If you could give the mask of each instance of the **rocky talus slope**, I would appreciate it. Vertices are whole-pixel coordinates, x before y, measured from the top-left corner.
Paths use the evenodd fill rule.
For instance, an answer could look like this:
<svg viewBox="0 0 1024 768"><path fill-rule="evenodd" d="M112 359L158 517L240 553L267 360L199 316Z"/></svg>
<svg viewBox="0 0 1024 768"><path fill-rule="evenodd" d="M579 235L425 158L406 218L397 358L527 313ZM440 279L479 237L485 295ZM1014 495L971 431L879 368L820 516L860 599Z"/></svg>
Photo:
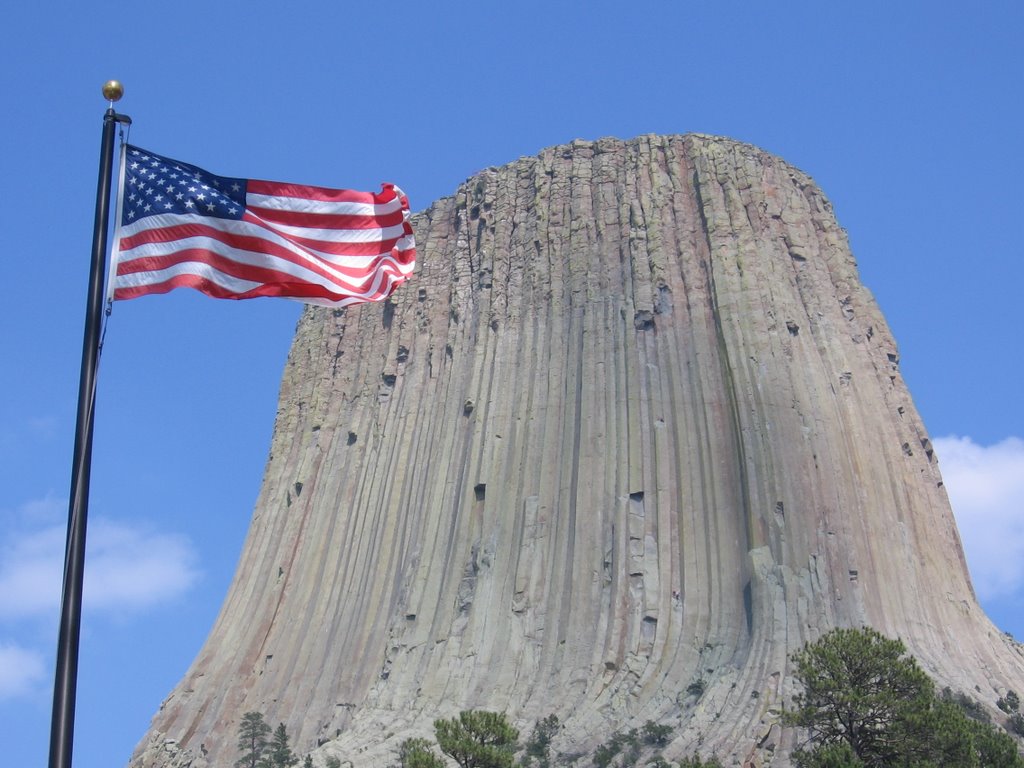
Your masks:
<svg viewBox="0 0 1024 768"><path fill-rule="evenodd" d="M165 701L132 761L134 768L231 766L241 714L254 709L287 726L297 753L313 751L317 766L333 754L357 767L390 765L402 738L431 734L431 720L471 707L506 711L524 731L552 712L565 724L554 746L563 753L592 749L615 730L653 720L674 726L669 759L698 750L733 765L784 765L793 736L777 725L779 705L793 692L787 654L833 627L867 624L903 640L932 675L990 705L1009 687L1024 692L1024 654L985 618L976 602L935 456L899 371L897 345L858 272L830 203L807 175L754 147L707 135L572 142L479 174L414 218L420 261L417 275L386 303L343 311L308 309L300 323L285 371L269 463L241 561L221 615L187 675Z"/></svg>

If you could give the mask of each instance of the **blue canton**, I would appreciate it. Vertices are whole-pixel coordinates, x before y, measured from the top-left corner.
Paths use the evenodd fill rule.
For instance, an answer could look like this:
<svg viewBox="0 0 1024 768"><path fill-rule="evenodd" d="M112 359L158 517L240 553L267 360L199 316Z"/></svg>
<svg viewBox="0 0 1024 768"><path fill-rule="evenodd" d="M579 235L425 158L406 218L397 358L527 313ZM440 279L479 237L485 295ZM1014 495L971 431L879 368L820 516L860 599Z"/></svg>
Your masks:
<svg viewBox="0 0 1024 768"><path fill-rule="evenodd" d="M160 214L181 215L199 215L223 219L241 219L245 210L246 180L215 175L189 164L163 157L129 145L126 152L125 182L122 206L122 227L146 217Z"/></svg>

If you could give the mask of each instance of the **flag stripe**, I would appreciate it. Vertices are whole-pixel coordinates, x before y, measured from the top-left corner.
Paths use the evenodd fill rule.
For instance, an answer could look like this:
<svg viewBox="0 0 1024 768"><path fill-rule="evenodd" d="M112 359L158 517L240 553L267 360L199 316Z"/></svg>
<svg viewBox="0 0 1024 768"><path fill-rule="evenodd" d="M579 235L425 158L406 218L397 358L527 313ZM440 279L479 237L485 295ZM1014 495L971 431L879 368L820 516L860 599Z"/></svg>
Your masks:
<svg viewBox="0 0 1024 768"><path fill-rule="evenodd" d="M387 198L380 201L361 202L357 201L345 201L337 202L269 195L254 193L250 184L247 190L246 202L249 207L258 208L342 215L374 216L389 214L402 209L401 201L397 197Z"/></svg>
<svg viewBox="0 0 1024 768"><path fill-rule="evenodd" d="M305 201L317 201L339 203L352 203L375 204L386 202L396 197L392 188L385 187L383 191L378 193L340 189L333 189L316 186L257 180L248 180L248 191L254 194L265 195L270 197L298 199Z"/></svg>
<svg viewBox="0 0 1024 768"><path fill-rule="evenodd" d="M137 285L126 283L117 289L117 299L130 299L145 295L166 293L178 287L192 287L214 298L231 299L245 299L261 297L278 297L298 299L306 303L337 307L380 300L386 297L393 288L389 286L387 291L381 291L373 297L338 297L331 291L309 284L247 283L210 270L207 274L200 274L194 265L175 271L170 270L162 274L152 273L153 279Z"/></svg>
<svg viewBox="0 0 1024 768"><path fill-rule="evenodd" d="M384 229L403 225L403 213L399 207L391 213L374 215L344 214L336 214L317 212L305 212L252 205L250 196L247 200L248 212L270 224L287 226L299 229L305 228L325 230L365 230Z"/></svg>
<svg viewBox="0 0 1024 768"><path fill-rule="evenodd" d="M379 242L386 240L396 240L405 233L404 224L401 220L394 226L353 229L338 229L327 227L302 226L269 222L247 210L244 220L260 224L269 230L286 237L290 236L301 239L331 243Z"/></svg>
<svg viewBox="0 0 1024 768"><path fill-rule="evenodd" d="M233 248L224 243L196 237L190 241L175 241L134 249L132 258L121 262L120 275L163 269L174 263L208 261L220 270L255 280L273 281L277 279L299 278L327 286L333 284L361 293L368 282L380 269L407 275L411 268L388 256L375 261L373 269L357 270L327 266L316 260L301 259L284 250L276 256L266 253Z"/></svg>
<svg viewBox="0 0 1024 768"><path fill-rule="evenodd" d="M278 270L257 265L248 265L204 251L187 251L163 257L149 257L139 260L140 271L123 271L118 289L121 298L129 298L149 292L161 294L181 285L191 285L185 276L194 277L218 286L221 290L239 294L233 298L289 295L327 297L337 292L337 284L329 280L319 278L300 269ZM362 285L348 287L348 298L359 301L375 301L388 295L395 285L404 279L396 270L385 266L367 276L367 281Z"/></svg>
<svg viewBox="0 0 1024 768"><path fill-rule="evenodd" d="M128 146L126 195L119 209L114 253L115 271L113 297L120 300L189 286L217 298L250 298L258 296L282 296L312 303L339 306L385 298L414 272L416 252L407 199L396 186L384 184L380 194L216 176L201 169Z"/></svg>

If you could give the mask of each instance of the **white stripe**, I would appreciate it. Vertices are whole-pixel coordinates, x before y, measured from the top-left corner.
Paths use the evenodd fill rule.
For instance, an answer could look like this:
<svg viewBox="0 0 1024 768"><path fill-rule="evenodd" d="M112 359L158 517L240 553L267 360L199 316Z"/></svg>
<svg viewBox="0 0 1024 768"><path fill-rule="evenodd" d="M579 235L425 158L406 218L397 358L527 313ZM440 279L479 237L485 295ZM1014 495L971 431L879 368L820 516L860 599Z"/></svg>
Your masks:
<svg viewBox="0 0 1024 768"><path fill-rule="evenodd" d="M341 273L330 265L299 251L292 249L305 262L322 267L329 274L325 276L313 271L308 267L264 253L233 248L217 240L205 236L183 239L165 243L143 244L122 253L121 264L128 264L139 258L168 256L190 248L203 249L240 264L267 268L293 276L304 282L313 283L333 290L342 285L347 291L359 295L370 295L374 290L358 291L360 285L371 273L376 276L374 285L378 284L381 276L380 267L386 264L391 265L400 275L407 276L413 272L413 265L401 264L389 255L377 258L375 270L363 270L361 275L350 277Z"/></svg>
<svg viewBox="0 0 1024 768"><path fill-rule="evenodd" d="M399 224L385 228L359 229L325 229L285 225L275 222L266 222L254 212L250 211L251 215L259 219L269 228L287 235L320 241L333 242L359 243L366 242L377 242L401 237L404 233L404 224Z"/></svg>
<svg viewBox="0 0 1024 768"><path fill-rule="evenodd" d="M239 278L225 273L204 262L184 262L162 270L148 271L116 276L115 289L127 289L164 283L174 277L185 275L193 275L210 281L235 294L241 294L265 284ZM301 280L305 284L317 284L327 289L328 293L344 298L344 304L364 302L379 295L381 285L386 279L389 283L404 282L404 278L377 272L371 285L366 291L358 292L344 288L316 276L317 280ZM323 299L315 300L300 296L294 296L297 300L329 306L339 306L339 300Z"/></svg>
<svg viewBox="0 0 1024 768"><path fill-rule="evenodd" d="M348 267L354 269L363 269L369 264L385 255L358 256L340 255L325 252L299 244L270 230L250 222L233 220L217 220L212 223L208 217L196 214L183 215L169 214L161 214L147 217L122 229L122 238L128 238L146 231L182 224L195 224L210 226L214 229L244 236L256 237L284 248L302 259L318 260L328 265ZM188 239L198 247L206 247L206 240L213 241L211 236L197 236ZM415 245L411 242L401 249L407 250ZM404 240L413 240L409 235L403 235ZM178 248L171 242L172 252Z"/></svg>
<svg viewBox="0 0 1024 768"><path fill-rule="evenodd" d="M258 287L261 283L242 279L226 274L203 262L184 262L162 270L149 271L117 276L115 285L119 289L141 287L162 283L179 276L186 275L193 275L207 279L225 289L234 293L240 294Z"/></svg>
<svg viewBox="0 0 1024 768"><path fill-rule="evenodd" d="M256 194L247 192L246 197L246 206L275 210L283 210L293 212L344 215L377 216L389 214L401 209L401 202L397 197L393 200L382 204L347 202L336 202Z"/></svg>
<svg viewBox="0 0 1024 768"><path fill-rule="evenodd" d="M312 250L305 246L298 246L285 236L290 235L328 242L351 243L370 243L399 238L404 234L404 226L400 224L391 227L362 230L332 229L320 229L285 226L265 221L253 214L262 223L262 227L242 220L226 219L216 219L200 214L181 214L165 213L146 216L122 229L121 238L127 238L139 232L191 224L201 225L245 236L258 236L283 245L287 244ZM269 232L280 233L277 238L268 236Z"/></svg>

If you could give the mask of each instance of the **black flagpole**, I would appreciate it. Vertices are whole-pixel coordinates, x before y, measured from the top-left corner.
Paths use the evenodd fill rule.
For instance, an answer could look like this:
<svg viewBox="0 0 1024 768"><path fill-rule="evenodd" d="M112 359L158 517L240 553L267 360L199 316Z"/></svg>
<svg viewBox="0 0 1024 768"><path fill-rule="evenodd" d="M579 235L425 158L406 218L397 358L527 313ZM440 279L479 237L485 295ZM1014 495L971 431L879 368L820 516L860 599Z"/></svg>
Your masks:
<svg viewBox="0 0 1024 768"><path fill-rule="evenodd" d="M113 103L121 98L124 89L116 80L104 84L103 93L110 103L104 116L93 236L93 246L85 324L69 507L61 615L57 654L49 759L49 768L70 768L72 755L81 616L96 380L103 309L107 232L115 126L119 122L130 123L129 117L115 113Z"/></svg>

